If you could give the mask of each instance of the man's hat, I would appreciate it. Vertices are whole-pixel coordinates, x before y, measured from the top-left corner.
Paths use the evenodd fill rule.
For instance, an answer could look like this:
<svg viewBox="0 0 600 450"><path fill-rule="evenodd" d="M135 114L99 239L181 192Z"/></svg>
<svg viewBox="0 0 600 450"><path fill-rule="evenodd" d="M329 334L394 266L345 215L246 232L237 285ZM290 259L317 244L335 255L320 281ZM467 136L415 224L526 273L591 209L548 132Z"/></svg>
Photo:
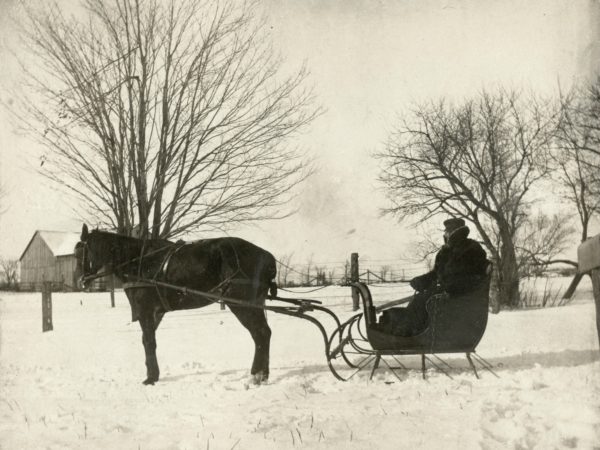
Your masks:
<svg viewBox="0 0 600 450"><path fill-rule="evenodd" d="M443 224L445 228L445 230L450 231L452 231L458 228L465 226L465 222L463 219L459 218L451 218L444 221Z"/></svg>

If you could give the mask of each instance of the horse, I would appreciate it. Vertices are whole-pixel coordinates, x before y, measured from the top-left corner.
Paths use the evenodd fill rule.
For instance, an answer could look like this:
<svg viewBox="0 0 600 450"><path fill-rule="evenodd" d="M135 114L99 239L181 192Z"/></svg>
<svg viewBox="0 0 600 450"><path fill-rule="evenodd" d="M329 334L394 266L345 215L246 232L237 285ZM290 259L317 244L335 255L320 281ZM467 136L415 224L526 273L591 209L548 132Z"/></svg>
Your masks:
<svg viewBox="0 0 600 450"><path fill-rule="evenodd" d="M266 319L264 305L267 295L276 296L276 261L271 253L243 239L232 237L206 239L188 243L154 239L144 240L106 231L96 230L89 231L87 225L83 225L80 240L75 247L77 267L82 275L80 280L84 289L89 287L92 280L112 273L122 281L131 307L133 321L139 321L145 353L147 376L143 383L150 386L159 380L160 373L156 353L156 330L166 312L204 307L215 302L215 294L234 299L226 304L234 315L249 332L255 344L255 351L251 369L252 381L257 384L267 381L269 374L269 357L271 332ZM182 289L174 289L168 286L177 286L212 294L208 298L196 293L191 294Z"/></svg>

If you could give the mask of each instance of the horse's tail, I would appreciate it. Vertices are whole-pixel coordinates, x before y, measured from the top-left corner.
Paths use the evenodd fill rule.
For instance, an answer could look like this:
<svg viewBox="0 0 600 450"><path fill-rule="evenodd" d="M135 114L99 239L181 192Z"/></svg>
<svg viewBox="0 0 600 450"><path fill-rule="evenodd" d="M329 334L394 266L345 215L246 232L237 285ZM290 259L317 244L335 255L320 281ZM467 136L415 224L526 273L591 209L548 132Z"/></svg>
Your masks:
<svg viewBox="0 0 600 450"><path fill-rule="evenodd" d="M277 267L276 263L275 258L271 256L272 260L267 269L268 282L269 286L269 292L271 297L277 297L277 285L275 280L277 273Z"/></svg>

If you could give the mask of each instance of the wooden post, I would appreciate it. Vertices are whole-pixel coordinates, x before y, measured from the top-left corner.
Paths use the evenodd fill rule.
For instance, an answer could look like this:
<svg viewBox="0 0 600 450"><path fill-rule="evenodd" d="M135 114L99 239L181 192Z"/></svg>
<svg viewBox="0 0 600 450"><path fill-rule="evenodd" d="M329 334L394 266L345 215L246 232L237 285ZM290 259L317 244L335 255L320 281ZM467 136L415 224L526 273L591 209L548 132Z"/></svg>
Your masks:
<svg viewBox="0 0 600 450"><path fill-rule="evenodd" d="M359 259L358 253L351 253L351 265L350 274L352 282L359 282L359 266L358 257ZM353 311L359 310L359 296L358 292L356 288L352 287L351 289L352 293Z"/></svg>
<svg viewBox="0 0 600 450"><path fill-rule="evenodd" d="M600 269L593 269L590 274L591 276L593 291L596 313L596 326L599 343L600 345Z"/></svg>
<svg viewBox="0 0 600 450"><path fill-rule="evenodd" d="M578 285L583 277L584 274L580 273L576 273L568 288L565 292L562 298L565 299L571 299Z"/></svg>
<svg viewBox="0 0 600 450"><path fill-rule="evenodd" d="M43 332L49 331L53 330L52 315L52 288L51 282L44 281L42 287L42 326Z"/></svg>
<svg viewBox="0 0 600 450"><path fill-rule="evenodd" d="M111 274L110 277L110 289L111 307L114 308L115 306L115 278L114 274Z"/></svg>
<svg viewBox="0 0 600 450"><path fill-rule="evenodd" d="M583 274L590 273L591 275L593 290L596 313L596 325L599 342L600 345L600 233L582 243L578 248L578 273Z"/></svg>

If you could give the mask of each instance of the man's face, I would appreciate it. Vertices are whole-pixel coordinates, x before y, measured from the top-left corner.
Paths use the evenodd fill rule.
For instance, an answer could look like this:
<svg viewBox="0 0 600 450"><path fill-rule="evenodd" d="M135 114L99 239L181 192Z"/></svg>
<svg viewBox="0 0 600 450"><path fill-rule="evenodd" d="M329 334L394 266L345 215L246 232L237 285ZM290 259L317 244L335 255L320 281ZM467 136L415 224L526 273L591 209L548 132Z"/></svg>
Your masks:
<svg viewBox="0 0 600 450"><path fill-rule="evenodd" d="M444 243L448 243L448 241L450 237L455 229L445 229L443 234L444 242Z"/></svg>

